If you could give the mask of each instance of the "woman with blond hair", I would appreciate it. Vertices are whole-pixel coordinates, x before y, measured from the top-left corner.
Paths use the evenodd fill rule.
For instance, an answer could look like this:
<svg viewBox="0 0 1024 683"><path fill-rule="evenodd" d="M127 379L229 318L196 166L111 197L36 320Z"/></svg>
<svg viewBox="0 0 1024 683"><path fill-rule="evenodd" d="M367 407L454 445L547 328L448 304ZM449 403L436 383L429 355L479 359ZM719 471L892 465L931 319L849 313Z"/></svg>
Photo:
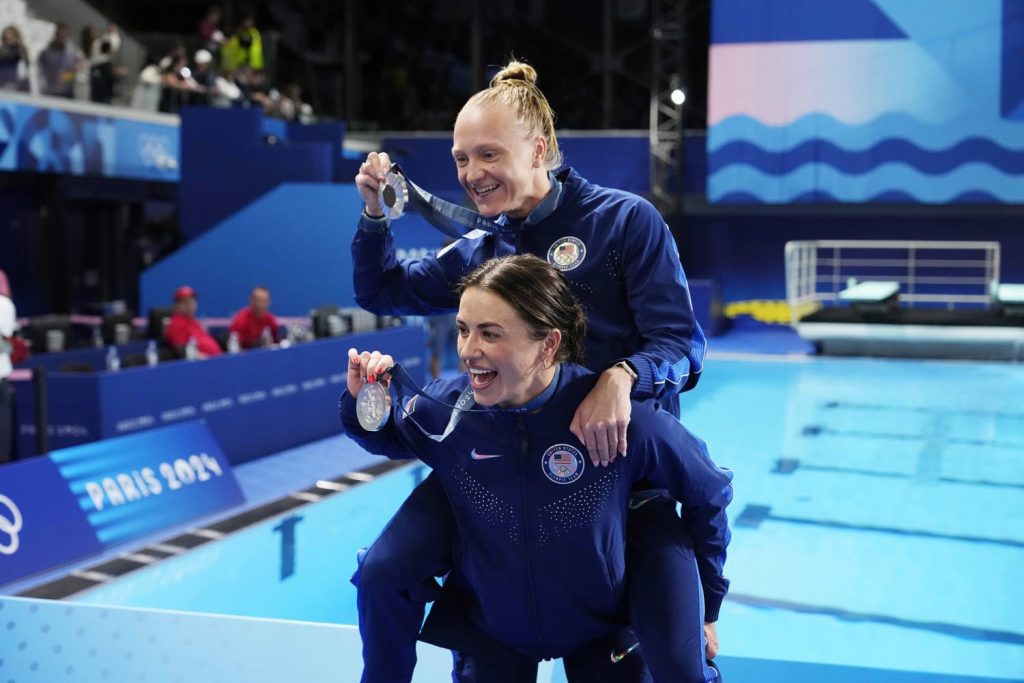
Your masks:
<svg viewBox="0 0 1024 683"><path fill-rule="evenodd" d="M678 393L693 387L700 376L706 340L695 320L676 245L664 220L651 204L637 195L592 184L571 168L562 168L562 156L554 128L554 115L531 66L514 60L499 72L488 87L469 98L454 125L452 155L460 183L481 215L502 227L490 234L475 230L434 256L416 260L399 260L378 193L392 164L386 153L370 153L354 180L365 205L352 245L355 293L359 305L378 314L431 315L458 309L454 285L486 260L510 254L533 253L566 276L590 323L583 341L587 368L598 374L595 382L565 426L581 441L594 467L608 467L627 454L627 433L634 401L653 400L673 416L679 416ZM360 626L364 641L364 683L409 681L415 662L415 641L427 603L438 593L434 579L452 568L451 540L457 536L449 502L433 474L413 492L364 557L357 575ZM656 680L680 681L676 674L692 660L678 645L693 633L683 622L693 605L658 587L687 581L689 570L678 551L686 532L670 498L638 481L630 514L629 599L632 623ZM704 590L705 649L709 660L718 650L714 623L728 584L720 570L724 554L701 553ZM628 645L611 654L617 658L630 649Z"/></svg>

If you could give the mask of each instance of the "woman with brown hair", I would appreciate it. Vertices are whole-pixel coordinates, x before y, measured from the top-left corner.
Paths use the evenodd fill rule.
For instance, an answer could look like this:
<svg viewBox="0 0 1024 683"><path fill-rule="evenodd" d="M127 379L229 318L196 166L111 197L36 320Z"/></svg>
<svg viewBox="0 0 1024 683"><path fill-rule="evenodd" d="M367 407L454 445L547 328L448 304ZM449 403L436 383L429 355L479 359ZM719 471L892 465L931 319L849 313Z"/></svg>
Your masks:
<svg viewBox="0 0 1024 683"><path fill-rule="evenodd" d="M724 509L732 498L731 473L714 466L703 442L651 402L634 403L629 431L630 453L607 467L589 467L582 454L583 444L568 428L570 417L598 379L580 364L586 319L562 274L533 255L514 255L485 262L461 281L457 320L459 357L468 371L458 379L434 381L421 392L394 401L393 417L378 431L358 415L360 391L379 391L390 384L393 358L378 351L349 351L348 391L341 396L342 421L351 437L369 451L397 459L417 457L432 467L451 505L457 531L452 570L423 631L423 640L460 652L452 677L460 683L534 683L539 660L562 657L570 683L638 683L652 681L645 661L664 683L703 683L716 680L718 671L705 660L703 594L724 580L721 571L730 534ZM628 605L637 591L626 565L627 521L633 483L649 480L682 503L686 533L675 534L673 547L687 568L684 576L665 576L644 590L677 597L677 639L671 652L645 650L642 657L608 658L618 632L633 619L646 619ZM700 573L697 565L718 567L714 575Z"/></svg>

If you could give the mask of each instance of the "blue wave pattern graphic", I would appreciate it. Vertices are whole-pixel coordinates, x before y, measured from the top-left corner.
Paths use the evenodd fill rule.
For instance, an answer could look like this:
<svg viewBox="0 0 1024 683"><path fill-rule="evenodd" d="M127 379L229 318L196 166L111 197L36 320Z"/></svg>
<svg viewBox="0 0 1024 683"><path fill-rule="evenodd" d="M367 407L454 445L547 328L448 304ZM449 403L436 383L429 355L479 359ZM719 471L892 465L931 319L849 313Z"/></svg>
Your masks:
<svg viewBox="0 0 1024 683"><path fill-rule="evenodd" d="M983 160L997 169L1013 175L1024 174L1024 153L1009 149L989 139L974 137L962 141L949 149L937 151L926 150L905 139L886 139L863 151L844 149L830 140L808 140L784 152L769 152L750 142L740 141L728 143L708 156L708 173L714 173L732 164L747 164L773 175L784 175L807 163L824 163L848 174L864 174L885 163L894 162L904 163L924 173L933 175L947 173L965 164Z"/></svg>
<svg viewBox="0 0 1024 683"><path fill-rule="evenodd" d="M868 173L848 174L825 163L807 163L790 172L778 175L767 173L747 164L732 164L710 175L708 181L708 197L714 201L724 201L726 196L742 191L762 203L786 203L830 197L839 202L897 201L904 198L908 201L924 203L942 203L974 201L986 194L999 203L1024 203L1024 177L1018 174L1008 174L984 163L967 163L946 174L928 175L903 163L884 163Z"/></svg>
<svg viewBox="0 0 1024 683"><path fill-rule="evenodd" d="M850 201L821 191L813 191L794 196L785 203L792 204L833 203L842 203ZM920 204L920 200L904 192L888 191L868 198L864 202L894 204ZM1001 203L997 197L981 191L970 191L956 196L945 202L952 204L981 203ZM717 202L725 204L752 204L767 203L758 196L748 192L732 192L722 196Z"/></svg>
<svg viewBox="0 0 1024 683"><path fill-rule="evenodd" d="M977 120L957 119L935 125L904 114L888 114L860 125L850 125L816 112L783 126L771 126L745 115L731 117L710 128L708 140L708 199L720 203L847 202L937 203L1024 203L1024 125L1003 121L994 122L983 131L977 131Z"/></svg>

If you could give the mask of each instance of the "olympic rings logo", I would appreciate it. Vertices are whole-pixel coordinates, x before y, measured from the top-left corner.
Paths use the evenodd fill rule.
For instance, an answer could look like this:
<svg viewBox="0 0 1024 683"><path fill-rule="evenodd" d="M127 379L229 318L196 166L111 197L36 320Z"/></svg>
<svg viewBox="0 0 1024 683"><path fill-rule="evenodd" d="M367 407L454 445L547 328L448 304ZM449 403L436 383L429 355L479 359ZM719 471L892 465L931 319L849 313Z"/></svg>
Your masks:
<svg viewBox="0 0 1024 683"><path fill-rule="evenodd" d="M143 160L145 166L152 166L158 168L168 168L172 169L177 167L177 159L172 156L170 152L171 141L165 136L160 134L140 133L137 139L137 150Z"/></svg>
<svg viewBox="0 0 1024 683"><path fill-rule="evenodd" d="M20 543L18 535L23 525L23 520L21 512L15 503L11 499L0 493L0 509L6 507L9 514L0 514L0 532L10 537L10 541L7 543L0 542L0 554L12 555L18 550Z"/></svg>

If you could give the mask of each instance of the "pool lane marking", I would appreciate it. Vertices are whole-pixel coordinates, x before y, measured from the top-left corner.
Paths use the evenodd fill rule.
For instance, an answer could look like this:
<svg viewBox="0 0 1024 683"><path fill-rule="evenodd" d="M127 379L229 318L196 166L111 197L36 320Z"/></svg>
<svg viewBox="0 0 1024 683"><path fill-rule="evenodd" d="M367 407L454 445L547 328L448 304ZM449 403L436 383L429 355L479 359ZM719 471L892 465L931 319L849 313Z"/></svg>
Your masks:
<svg viewBox="0 0 1024 683"><path fill-rule="evenodd" d="M1024 634L1016 632L931 621L921 621L901 618L888 615L853 611L835 607L816 605L729 592L725 600L753 607L765 609L774 609L806 614L829 616L843 621L885 624L913 630L926 631L968 640L991 642L1001 642L1024 647Z"/></svg>
<svg viewBox="0 0 1024 683"><path fill-rule="evenodd" d="M747 505L734 522L734 526L739 527L757 529L765 522L769 521L782 523L821 527L835 530L880 533L903 536L996 545L1017 548L1024 548L1024 541L1013 539L1005 539L955 534L947 534L929 531L870 525L853 524L844 522L794 517L772 514L771 506L753 504Z"/></svg>
<svg viewBox="0 0 1024 683"><path fill-rule="evenodd" d="M771 472L778 474L788 475L800 470L841 474L848 474L881 478L913 480L919 478L909 474L900 472L890 472L861 468L808 464L797 459L787 458L779 458ZM1024 483L1012 482L1006 482L978 479L964 479L938 476L928 482L934 482L958 485L979 486L1024 490Z"/></svg>

